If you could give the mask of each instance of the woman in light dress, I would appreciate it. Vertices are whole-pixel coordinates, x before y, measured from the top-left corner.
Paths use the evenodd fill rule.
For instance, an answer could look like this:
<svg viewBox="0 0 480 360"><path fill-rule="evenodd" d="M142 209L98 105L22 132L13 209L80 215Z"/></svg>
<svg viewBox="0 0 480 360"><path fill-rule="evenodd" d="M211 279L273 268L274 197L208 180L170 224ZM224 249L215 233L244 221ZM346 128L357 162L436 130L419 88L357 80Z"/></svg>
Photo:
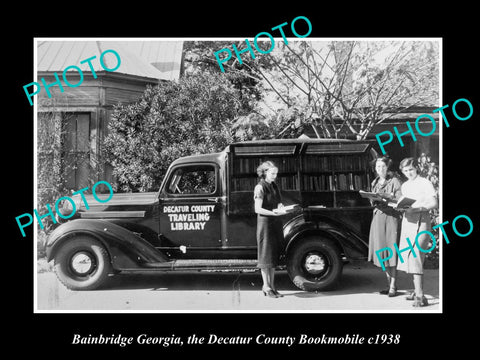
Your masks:
<svg viewBox="0 0 480 360"><path fill-rule="evenodd" d="M388 248L394 251L394 245L398 245L401 219L401 213L387 205L389 200L398 200L401 195L401 182L390 170L392 160L387 157L378 157L374 163L377 176L373 181L371 185L371 191L378 194L382 197L383 201L373 201L374 208L369 237L369 251L368 260L378 267L384 267L388 285L385 289L380 291L380 293L392 297L397 295L396 280L396 276L397 258L396 254L389 257L388 250L380 251ZM388 259L383 262L380 262L377 252L381 259Z"/></svg>
<svg viewBox="0 0 480 360"><path fill-rule="evenodd" d="M401 185L401 192L403 196L417 200L411 207L405 210L402 222L399 249L400 251L397 269L413 275L414 291L407 299L414 300L413 306L419 307L428 305L428 301L424 295L423 288L423 267L426 251L420 251L419 246L424 250L428 250L431 237L426 231L431 231L431 224L429 210L436 208L438 204L434 187L429 180L418 175L418 169L417 164L414 158L404 158L400 164L400 169L408 180ZM411 245L411 249L401 251L410 247Z"/></svg>

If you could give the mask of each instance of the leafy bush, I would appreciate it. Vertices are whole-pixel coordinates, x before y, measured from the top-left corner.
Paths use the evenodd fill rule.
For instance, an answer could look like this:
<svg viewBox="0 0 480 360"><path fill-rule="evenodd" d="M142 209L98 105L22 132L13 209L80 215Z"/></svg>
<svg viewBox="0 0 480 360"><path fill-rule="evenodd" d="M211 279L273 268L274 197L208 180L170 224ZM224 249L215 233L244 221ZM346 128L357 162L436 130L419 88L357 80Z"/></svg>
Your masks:
<svg viewBox="0 0 480 360"><path fill-rule="evenodd" d="M106 157L113 167L119 191L157 191L170 162L182 156L220 151L230 143L237 140L231 127L235 118L247 114L252 110L254 101L247 98L221 74L196 74L181 79L178 83L168 82L148 87L139 101L133 104L121 105L116 106L108 126L108 135L105 139L104 148Z"/></svg>
<svg viewBox="0 0 480 360"><path fill-rule="evenodd" d="M58 198L69 194L66 185L65 175L69 170L69 165L66 164L62 155L62 138L65 134L64 121L67 115L61 112L53 105L51 111L39 112L37 122L38 126L37 135L37 208L41 216L47 212L46 204L50 204L52 208ZM37 259L45 258L45 244L48 236L53 226L53 222L50 217L42 218L43 230L38 227L37 240Z"/></svg>
<svg viewBox="0 0 480 360"><path fill-rule="evenodd" d="M436 195L438 200L439 192L439 170L438 165L431 161L431 158L427 154L423 153L417 159L419 171L418 174L419 175L426 178L431 181L435 189ZM439 245L440 241L438 241L439 235L438 228L431 230L437 240L435 249L431 252L426 254L426 267L438 268L439 260ZM430 211L431 221L432 227L440 223L439 208Z"/></svg>

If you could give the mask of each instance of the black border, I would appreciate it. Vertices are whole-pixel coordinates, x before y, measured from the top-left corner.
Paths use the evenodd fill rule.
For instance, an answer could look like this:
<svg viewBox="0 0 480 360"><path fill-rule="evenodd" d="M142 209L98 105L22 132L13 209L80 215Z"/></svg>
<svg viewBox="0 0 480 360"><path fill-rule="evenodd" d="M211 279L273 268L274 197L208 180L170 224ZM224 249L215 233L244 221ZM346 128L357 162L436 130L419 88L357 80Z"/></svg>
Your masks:
<svg viewBox="0 0 480 360"><path fill-rule="evenodd" d="M444 314L434 314L211 314L33 314L33 243L31 233L24 239L19 236L14 217L33 208L33 107L28 106L22 86L33 81L33 37L130 37L208 37L248 37L301 15L309 18L313 26L312 37L443 37L443 104L451 104L458 98L468 98L474 106L474 116L467 121L450 121L451 127L443 130L443 218L450 221L460 214L468 214L477 227L478 217L476 211L475 140L479 107L478 96L473 90L478 74L474 29L479 22L473 18L474 6L455 3L447 10L440 5L425 10L403 3L392 7L363 3L352 6L340 3L295 9L276 4L263 13L255 6L248 6L244 3L224 3L218 7L203 5L198 10L185 3L182 9L128 5L120 5L102 9L86 4L71 10L33 9L23 12L19 23L14 25L2 24L7 45L4 56L7 84L4 88L4 108L9 109L4 121L7 130L4 134L4 194L14 194L14 198L4 202L5 222L10 235L5 240L4 256L10 260L4 276L8 279L4 294L8 304L14 304L12 311L5 309L14 319L5 324L8 346L20 354L36 348L40 354L63 356L64 349L76 354L93 354L103 351L116 355L148 352L154 355L190 351L196 355L221 353L230 354L256 353L263 349L270 354L282 353L297 356L304 351L316 354L351 352L356 355L407 351L406 356L438 354L456 344L461 344L463 353L474 345L474 332L468 325L475 312L476 273L473 268L476 248L474 244L478 228L467 238L452 237L452 243L443 246L443 288ZM222 336L237 335L251 336L261 333L281 336L307 334L311 336L357 334L370 337L380 333L401 334L401 343L393 348L386 346L311 346L287 348L280 346L197 346L183 347L133 346L126 348L110 346L71 346L71 338L77 332L85 334L94 333L136 335L146 332L154 336L187 336L193 333L203 337L213 332Z"/></svg>

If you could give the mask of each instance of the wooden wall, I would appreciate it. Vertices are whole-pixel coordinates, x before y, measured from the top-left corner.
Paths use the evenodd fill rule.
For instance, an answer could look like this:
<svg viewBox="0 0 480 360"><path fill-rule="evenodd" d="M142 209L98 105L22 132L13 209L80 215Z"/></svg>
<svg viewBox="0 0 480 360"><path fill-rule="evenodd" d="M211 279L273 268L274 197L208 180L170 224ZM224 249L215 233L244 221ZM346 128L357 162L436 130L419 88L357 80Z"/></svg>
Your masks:
<svg viewBox="0 0 480 360"><path fill-rule="evenodd" d="M112 106L121 103L129 103L134 102L140 98L146 88L147 84L156 85L157 81L135 77L130 78L125 75L120 75L113 73L97 73L98 77L95 79L90 75L85 75L82 83L76 87L68 87L61 76L59 76L64 92L63 93L58 85L50 87L51 98L49 98L47 92L43 87L37 96L39 107L45 107L58 106L67 107L90 106ZM47 85L51 84L56 81L55 77L51 74L38 74L38 82L41 83L40 79L44 78ZM68 81L73 84L79 83L79 77L69 76Z"/></svg>
<svg viewBox="0 0 480 360"><path fill-rule="evenodd" d="M63 89L63 93L58 85L52 86L49 90L52 98L49 98L46 91L43 87L37 97L37 112L42 113L58 113L60 117L67 117L73 115L86 114L90 117L88 138L90 151L90 162L92 169L97 163L100 167L98 172L92 172L89 176L91 185L100 180L113 182L111 166L106 163L101 150L102 141L107 134L107 125L113 110L114 105L130 103L137 101L146 89L147 84L154 85L157 81L107 72L101 73L97 72L97 80L90 75L85 75L82 83L76 87L68 87L59 74ZM40 84L43 77L48 85L56 81L55 77L51 74L38 74L38 80ZM69 83L75 84L80 80L72 75L68 77ZM42 116L38 116L38 126L42 126ZM66 135L72 137L73 133Z"/></svg>
<svg viewBox="0 0 480 360"><path fill-rule="evenodd" d="M377 141L375 135L387 131L391 131L394 137L393 141L385 146L385 149L391 158L397 163L403 158L412 156L417 158L422 153L426 153L431 157L434 162L439 163L440 152L439 143L441 122L439 123L438 113L432 114L432 108L419 108L413 113L400 114L377 125L373 128L366 139ZM424 114L431 115L436 121L436 129L430 136L426 137L419 135L415 126L415 122L418 116ZM400 134L409 130L405 122L409 121L417 139L413 142L413 138L408 134L401 137L404 144L403 148L400 144L394 132L395 126ZM418 128L425 134L430 133L432 129L432 122L427 119L421 119L418 123ZM340 138L354 139L354 137L347 128L340 134ZM315 132L309 127L304 133L311 138L316 138ZM374 148L381 154L378 144ZM385 134L382 138L388 138Z"/></svg>

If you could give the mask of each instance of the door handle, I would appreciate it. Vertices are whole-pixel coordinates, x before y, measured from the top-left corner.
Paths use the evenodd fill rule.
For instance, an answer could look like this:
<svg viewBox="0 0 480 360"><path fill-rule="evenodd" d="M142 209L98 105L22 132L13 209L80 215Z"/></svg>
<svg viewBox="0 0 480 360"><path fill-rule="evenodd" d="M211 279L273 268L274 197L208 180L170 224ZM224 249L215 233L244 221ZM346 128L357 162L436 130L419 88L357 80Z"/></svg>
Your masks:
<svg viewBox="0 0 480 360"><path fill-rule="evenodd" d="M206 200L210 201L218 203L217 202L219 201L218 198L209 198Z"/></svg>

